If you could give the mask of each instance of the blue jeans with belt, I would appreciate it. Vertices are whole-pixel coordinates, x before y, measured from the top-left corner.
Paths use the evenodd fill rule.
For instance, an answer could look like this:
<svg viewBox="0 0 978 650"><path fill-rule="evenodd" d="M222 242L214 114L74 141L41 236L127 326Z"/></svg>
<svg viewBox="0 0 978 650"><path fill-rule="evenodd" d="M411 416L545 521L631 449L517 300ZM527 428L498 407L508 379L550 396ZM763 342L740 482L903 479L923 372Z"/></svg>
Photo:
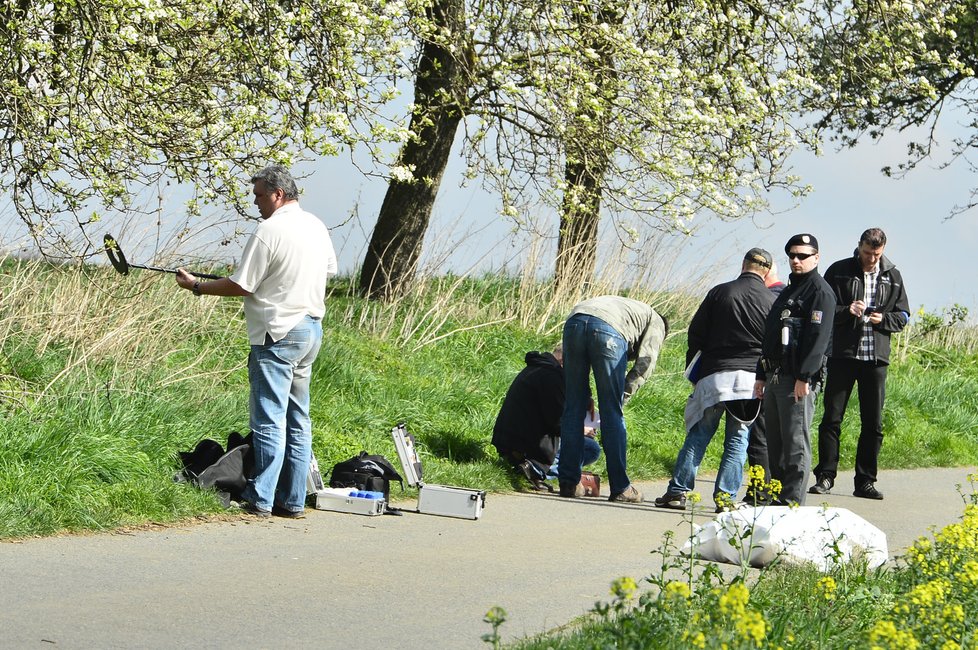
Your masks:
<svg viewBox="0 0 978 650"><path fill-rule="evenodd" d="M724 402L720 402L706 409L699 420L688 431L683 445L678 455L667 493L672 494L685 493L694 490L696 474L710 442L718 429L721 417L725 417L725 430L723 451L713 493L714 500L720 505L735 499L742 482L744 462L746 458L750 423L740 420L726 410Z"/></svg>
<svg viewBox="0 0 978 650"><path fill-rule="evenodd" d="M309 416L311 367L320 349L322 332L320 320L307 316L280 341L272 342L268 336L264 345L252 345L248 363L250 390L250 427L253 435L254 471L243 494L244 499L263 510L270 511L274 505L294 512L303 511L305 504L307 479L311 457L311 421Z"/></svg>
<svg viewBox="0 0 978 650"><path fill-rule="evenodd" d="M626 432L623 414L623 404L628 346L626 341L620 333L601 319L587 314L575 314L566 320L563 331L563 346L565 381L565 403L561 421L561 443L558 476L559 483L575 485L580 482L584 443L583 422L590 403L589 377L593 370L601 419L601 443L605 453L610 492L615 495L625 491L631 485L626 470Z"/></svg>

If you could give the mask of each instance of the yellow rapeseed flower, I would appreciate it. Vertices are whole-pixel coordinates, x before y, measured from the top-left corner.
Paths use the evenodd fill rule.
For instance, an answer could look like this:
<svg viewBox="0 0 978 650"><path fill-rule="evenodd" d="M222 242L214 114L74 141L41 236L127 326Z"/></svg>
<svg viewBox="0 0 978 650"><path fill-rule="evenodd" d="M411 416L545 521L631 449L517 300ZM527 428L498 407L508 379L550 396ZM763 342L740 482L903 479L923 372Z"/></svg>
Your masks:
<svg viewBox="0 0 978 650"><path fill-rule="evenodd" d="M691 596L691 591L689 586L686 582L672 581L667 584L664 590L665 595L670 598L676 598L689 599Z"/></svg>
<svg viewBox="0 0 978 650"><path fill-rule="evenodd" d="M870 632L870 636L871 650L916 650L920 647L920 643L915 638L911 630L899 630L892 621L886 620L882 620L877 622Z"/></svg>
<svg viewBox="0 0 978 650"><path fill-rule="evenodd" d="M638 590L638 587L634 579L626 576L617 579L612 583L611 590L611 594L622 600L627 600L632 598Z"/></svg>
<svg viewBox="0 0 978 650"><path fill-rule="evenodd" d="M722 613L729 616L739 616L744 614L749 598L749 592L746 586L739 582L731 585L719 598L719 606Z"/></svg>
<svg viewBox="0 0 978 650"><path fill-rule="evenodd" d="M833 577L827 576L820 579L816 584L816 592L820 597L827 601L831 601L834 600L834 596L837 588L837 584Z"/></svg>
<svg viewBox="0 0 978 650"><path fill-rule="evenodd" d="M964 586L968 590L975 588L978 584L978 561L974 560L969 560L963 565L961 570L957 575L957 580L959 584Z"/></svg>
<svg viewBox="0 0 978 650"><path fill-rule="evenodd" d="M761 644L765 638L769 627L762 614L754 611L748 611L736 621L735 628L739 636L744 639L752 642L757 645Z"/></svg>
<svg viewBox="0 0 978 650"><path fill-rule="evenodd" d="M748 476L751 481L760 480L762 482L765 476L764 468L759 465L751 465L748 470Z"/></svg>
<svg viewBox="0 0 978 650"><path fill-rule="evenodd" d="M697 648L705 648L706 644L706 638L703 632L699 631L692 633L686 631L683 635L683 640L687 642L691 646Z"/></svg>

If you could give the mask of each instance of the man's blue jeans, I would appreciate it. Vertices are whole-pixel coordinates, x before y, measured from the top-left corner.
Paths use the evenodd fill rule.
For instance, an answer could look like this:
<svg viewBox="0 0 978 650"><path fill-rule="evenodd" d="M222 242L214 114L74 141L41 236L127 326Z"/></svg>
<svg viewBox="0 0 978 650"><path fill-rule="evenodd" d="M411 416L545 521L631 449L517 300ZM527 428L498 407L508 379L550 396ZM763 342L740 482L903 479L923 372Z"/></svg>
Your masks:
<svg viewBox="0 0 978 650"><path fill-rule="evenodd" d="M625 491L631 485L626 470L626 432L623 414L624 387L627 362L628 344L619 332L599 318L585 314L575 314L566 320L563 331L563 344L565 383L565 403L561 421L561 454L558 477L560 483L576 485L580 482L584 443L583 422L591 401L589 376L593 370L601 419L601 443L605 453L610 492L615 495Z"/></svg>
<svg viewBox="0 0 978 650"><path fill-rule="evenodd" d="M721 402L706 409L699 421L690 428L677 458L667 492L671 494L685 493L693 490L697 472L708 445L717 431L720 420L725 411L725 405ZM749 435L750 423L742 421L727 413L725 419L724 447L713 494L714 501L723 494L730 502L735 499L743 479L743 469L746 458Z"/></svg>
<svg viewBox="0 0 978 650"><path fill-rule="evenodd" d="M597 461L601 454L601 449L600 445L594 438L585 436L582 451L582 466L587 466ZM551 479L558 478L559 472L560 452L560 448L558 448L554 461L547 474L546 478Z"/></svg>
<svg viewBox="0 0 978 650"><path fill-rule="evenodd" d="M307 479L311 457L311 422L309 414L311 368L320 348L322 336L321 321L307 316L280 341L251 346L248 364L250 388L250 426L253 437L254 471L243 494L244 499L263 510L271 510L274 505L294 512L303 511L305 504Z"/></svg>

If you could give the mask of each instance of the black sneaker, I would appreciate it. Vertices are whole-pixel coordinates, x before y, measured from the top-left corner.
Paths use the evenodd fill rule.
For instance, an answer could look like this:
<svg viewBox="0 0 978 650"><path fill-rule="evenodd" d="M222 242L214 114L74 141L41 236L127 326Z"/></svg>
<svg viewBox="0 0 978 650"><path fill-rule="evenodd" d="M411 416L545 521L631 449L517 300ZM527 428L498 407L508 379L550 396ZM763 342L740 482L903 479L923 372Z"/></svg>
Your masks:
<svg viewBox="0 0 978 650"><path fill-rule="evenodd" d="M826 476L820 476L816 483L809 488L808 493L820 495L825 494L829 494L834 484L832 480Z"/></svg>
<svg viewBox="0 0 978 650"><path fill-rule="evenodd" d="M679 510L685 510L686 506L686 496L682 493L667 493L660 497L659 497L654 500L654 506Z"/></svg>
<svg viewBox="0 0 978 650"><path fill-rule="evenodd" d="M876 489L874 483L870 482L862 485L854 490L853 495L857 497L878 500L883 500L884 495Z"/></svg>
<svg viewBox="0 0 978 650"><path fill-rule="evenodd" d="M771 496L762 492L754 492L748 491L745 495L741 502L748 506L760 506L769 505L771 502Z"/></svg>

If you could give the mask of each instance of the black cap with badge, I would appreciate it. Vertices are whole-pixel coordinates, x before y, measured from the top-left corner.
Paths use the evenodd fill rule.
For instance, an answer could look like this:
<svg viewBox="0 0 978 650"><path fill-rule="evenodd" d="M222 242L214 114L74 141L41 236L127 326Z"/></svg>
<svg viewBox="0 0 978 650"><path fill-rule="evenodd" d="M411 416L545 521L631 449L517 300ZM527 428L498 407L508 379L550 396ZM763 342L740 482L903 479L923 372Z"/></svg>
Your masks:
<svg viewBox="0 0 978 650"><path fill-rule="evenodd" d="M805 233L795 235L790 238L785 246L785 253L788 253L793 246L811 246L817 254L818 250L818 242L814 235Z"/></svg>

